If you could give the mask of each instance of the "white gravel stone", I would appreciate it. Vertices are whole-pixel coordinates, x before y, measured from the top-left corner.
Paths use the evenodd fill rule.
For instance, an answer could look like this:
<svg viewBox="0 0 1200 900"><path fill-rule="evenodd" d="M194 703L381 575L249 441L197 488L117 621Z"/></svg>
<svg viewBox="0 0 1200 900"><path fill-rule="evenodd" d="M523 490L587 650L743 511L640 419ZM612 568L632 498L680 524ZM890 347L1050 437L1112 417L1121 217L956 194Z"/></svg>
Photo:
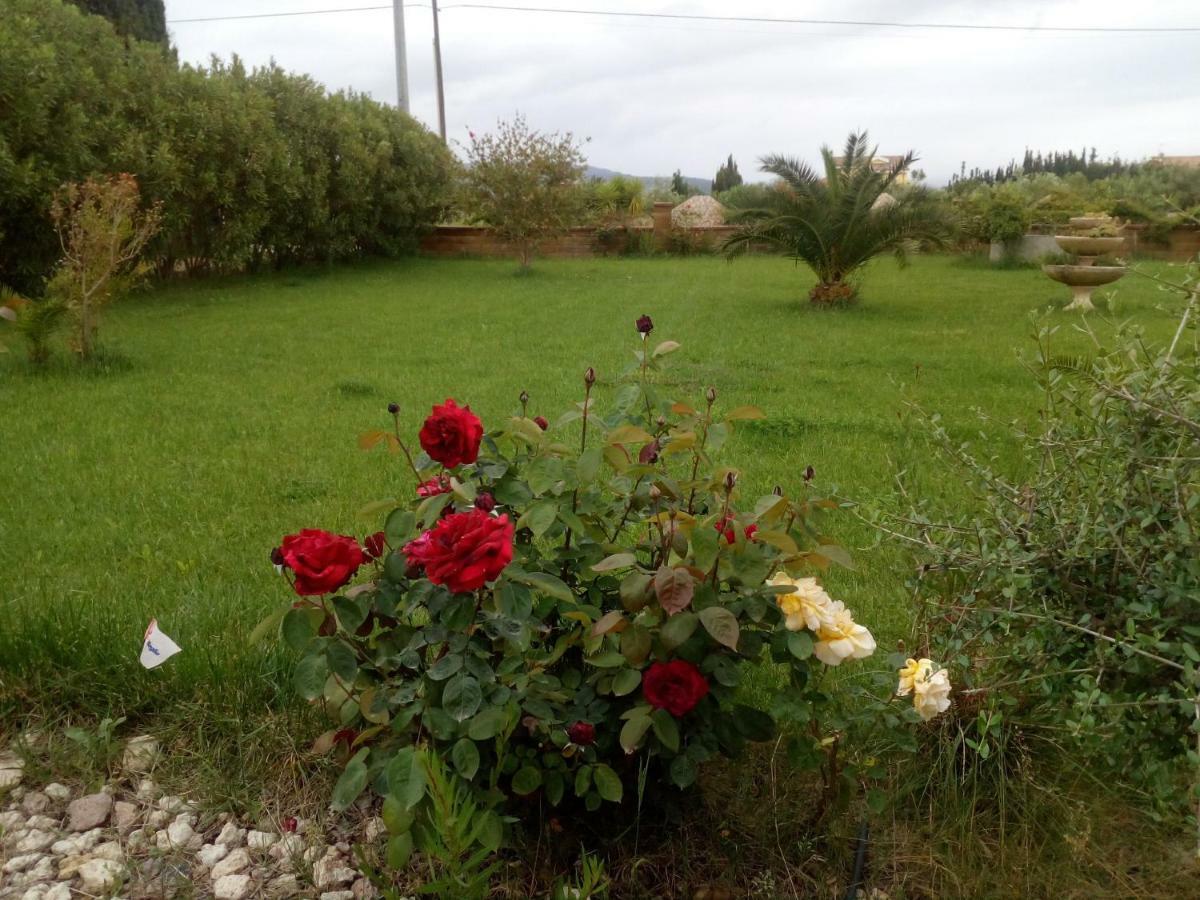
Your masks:
<svg viewBox="0 0 1200 900"><path fill-rule="evenodd" d="M69 830L76 832L87 831L105 824L110 816L113 804L113 797L109 794L102 792L76 799L70 803L67 810Z"/></svg>
<svg viewBox="0 0 1200 900"><path fill-rule="evenodd" d="M21 895L21 900L45 900L50 885L42 884L32 886Z"/></svg>
<svg viewBox="0 0 1200 900"><path fill-rule="evenodd" d="M139 783L136 793L137 800L149 801L155 798L158 794L158 788L155 782L150 778L142 778Z"/></svg>
<svg viewBox="0 0 1200 900"><path fill-rule="evenodd" d="M57 836L52 832L35 829L30 829L16 842L14 849L17 854L36 852L46 850L57 840Z"/></svg>
<svg viewBox="0 0 1200 900"><path fill-rule="evenodd" d="M185 816L179 816L166 830L158 832L155 837L156 846L163 850L186 848L191 844L196 836L192 825Z"/></svg>
<svg viewBox="0 0 1200 900"><path fill-rule="evenodd" d="M147 824L155 828L162 828L172 820L172 814L165 810L153 810L147 818Z"/></svg>
<svg viewBox="0 0 1200 900"><path fill-rule="evenodd" d="M90 860L90 856L80 854L64 857L59 861L58 872L58 879L64 881L69 880L75 877L81 867Z"/></svg>
<svg viewBox="0 0 1200 900"><path fill-rule="evenodd" d="M126 831L133 828L137 822L141 812L137 805L123 801L117 801L114 805L112 816L112 824L120 831Z"/></svg>
<svg viewBox="0 0 1200 900"><path fill-rule="evenodd" d="M130 832L126 839L127 846L131 851L139 849L148 844L148 837L145 829L139 828Z"/></svg>
<svg viewBox="0 0 1200 900"><path fill-rule="evenodd" d="M24 876L24 883L40 882L52 880L55 875L55 866L52 857L46 856L42 856L33 867L26 869Z"/></svg>
<svg viewBox="0 0 1200 900"><path fill-rule="evenodd" d="M210 877L215 881L223 877L237 873L248 867L251 861L248 851L242 847L233 850L211 868Z"/></svg>
<svg viewBox="0 0 1200 900"><path fill-rule="evenodd" d="M242 900L249 896L254 886L253 880L249 875L241 874L231 874L223 877L214 882L213 891L215 900Z"/></svg>
<svg viewBox="0 0 1200 900"><path fill-rule="evenodd" d="M198 863L205 867L210 869L225 857L229 852L229 846L221 844L204 844L196 856Z"/></svg>
<svg viewBox="0 0 1200 900"><path fill-rule="evenodd" d="M13 874L24 871L36 864L41 857L40 853L29 853L11 857L6 861L0 871L6 874Z"/></svg>
<svg viewBox="0 0 1200 900"><path fill-rule="evenodd" d="M69 884L62 882L50 885L42 900L71 900L71 893Z"/></svg>
<svg viewBox="0 0 1200 900"><path fill-rule="evenodd" d="M364 830L364 838L369 843L377 843L387 832L387 828L384 820L380 817L374 817L366 823Z"/></svg>
<svg viewBox="0 0 1200 900"><path fill-rule="evenodd" d="M0 813L0 828L5 832L11 832L24 822L24 814L14 809Z"/></svg>
<svg viewBox="0 0 1200 900"><path fill-rule="evenodd" d="M350 890L344 890L340 891L335 891L325 892L320 895L320 900L355 900L354 892Z"/></svg>
<svg viewBox="0 0 1200 900"><path fill-rule="evenodd" d="M78 873L85 891L94 894L100 894L110 890L122 879L125 873L124 865L113 860L100 858L88 860L80 867Z"/></svg>
<svg viewBox="0 0 1200 900"><path fill-rule="evenodd" d="M304 853L304 841L297 833L283 835L276 844L270 847L269 854L272 858L279 860L286 860Z"/></svg>
<svg viewBox="0 0 1200 900"><path fill-rule="evenodd" d="M329 888L353 882L358 874L352 869L348 868L343 857L335 851L328 853L313 866L313 880L318 888Z"/></svg>
<svg viewBox="0 0 1200 900"><path fill-rule="evenodd" d="M117 841L110 841L97 845L92 852L93 858L107 859L118 862L123 862L125 854L121 846Z"/></svg>
<svg viewBox="0 0 1200 900"><path fill-rule="evenodd" d="M90 850L98 844L103 836L103 829L96 828L90 831L68 837L54 843L51 847L51 853L64 856L84 853Z"/></svg>
<svg viewBox="0 0 1200 900"><path fill-rule="evenodd" d="M300 886L297 876L293 874L285 874L274 879L267 887L267 891L268 895L279 898L291 898L300 895Z"/></svg>
<svg viewBox="0 0 1200 900"><path fill-rule="evenodd" d="M153 736L143 735L132 738L128 741L123 755L122 764L126 771L133 773L147 773L151 771L159 755L159 743Z"/></svg>
<svg viewBox="0 0 1200 900"><path fill-rule="evenodd" d="M71 797L72 793L71 789L64 785L55 782L47 785L43 788L43 792L47 797L56 802L60 803L68 801Z"/></svg>
<svg viewBox="0 0 1200 900"><path fill-rule="evenodd" d="M50 806L50 798L44 793L37 791L29 791L22 796L21 803L21 809L29 815L33 815L43 813Z"/></svg>
<svg viewBox="0 0 1200 900"><path fill-rule="evenodd" d="M246 831L237 827L234 822L228 822L224 826L213 843L229 846L239 846L245 841Z"/></svg>
<svg viewBox="0 0 1200 900"><path fill-rule="evenodd" d="M265 850L269 848L279 840L279 836L273 833L254 830L249 830L246 835L246 842L248 847L253 850Z"/></svg>
<svg viewBox="0 0 1200 900"><path fill-rule="evenodd" d="M0 788L13 788L18 786L23 779L25 763L23 759L11 753L1 753L0 758Z"/></svg>
<svg viewBox="0 0 1200 900"><path fill-rule="evenodd" d="M157 809L164 810L173 815L178 815L190 811L190 804L181 797L174 795L164 795L158 799L155 805Z"/></svg>

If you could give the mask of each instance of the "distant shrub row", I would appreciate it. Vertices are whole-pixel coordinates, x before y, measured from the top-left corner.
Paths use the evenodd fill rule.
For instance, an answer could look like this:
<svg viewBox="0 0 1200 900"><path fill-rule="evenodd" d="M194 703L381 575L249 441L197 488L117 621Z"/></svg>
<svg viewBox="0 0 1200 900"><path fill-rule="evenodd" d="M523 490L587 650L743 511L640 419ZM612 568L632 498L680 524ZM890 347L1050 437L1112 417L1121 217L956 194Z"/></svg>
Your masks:
<svg viewBox="0 0 1200 900"><path fill-rule="evenodd" d="M108 22L55 0L11 0L0 22L0 282L35 294L61 252L49 216L52 195L63 183L101 174L128 172L137 176L145 202L162 202L162 228L146 253L161 272L211 270L404 252L415 247L421 229L439 218L452 174L452 157L437 139L409 116L352 92L329 94L311 78L288 74L275 66L249 71L235 58L229 65L214 59L209 69L178 64L162 46L119 37Z"/></svg>

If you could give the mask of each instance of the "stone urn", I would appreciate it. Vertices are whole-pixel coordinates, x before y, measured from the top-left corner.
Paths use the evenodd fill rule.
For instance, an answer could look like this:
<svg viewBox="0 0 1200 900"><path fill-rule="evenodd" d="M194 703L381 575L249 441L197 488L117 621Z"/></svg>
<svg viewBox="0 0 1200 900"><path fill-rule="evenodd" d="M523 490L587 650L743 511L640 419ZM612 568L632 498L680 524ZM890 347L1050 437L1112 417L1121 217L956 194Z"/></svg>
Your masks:
<svg viewBox="0 0 1200 900"><path fill-rule="evenodd" d="M1076 264L1043 265L1043 272L1054 281L1067 285L1072 289L1073 299L1064 309L1088 311L1095 309L1091 299L1094 288L1117 281L1127 272L1125 266L1096 266L1095 261L1098 256L1120 253L1125 247L1125 239L1117 236L1097 236L1085 234L1055 235L1055 241L1063 251L1076 257ZM1071 229L1083 231L1111 228L1114 223L1113 217L1101 215L1090 215L1070 218Z"/></svg>

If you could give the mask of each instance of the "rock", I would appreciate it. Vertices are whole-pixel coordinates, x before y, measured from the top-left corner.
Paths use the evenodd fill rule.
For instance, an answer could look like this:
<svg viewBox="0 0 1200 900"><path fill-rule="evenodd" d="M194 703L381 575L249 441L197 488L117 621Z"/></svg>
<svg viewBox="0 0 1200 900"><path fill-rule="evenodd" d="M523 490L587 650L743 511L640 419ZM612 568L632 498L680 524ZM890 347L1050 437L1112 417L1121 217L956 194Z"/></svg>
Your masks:
<svg viewBox="0 0 1200 900"><path fill-rule="evenodd" d="M315 845L306 849L303 853L303 860L307 863L314 863L325 855L327 849L320 845Z"/></svg>
<svg viewBox="0 0 1200 900"><path fill-rule="evenodd" d="M50 806L50 798L44 793L35 791L25 793L21 801L21 807L23 811L30 815L43 813Z"/></svg>
<svg viewBox="0 0 1200 900"><path fill-rule="evenodd" d="M214 865L209 875L215 881L223 877L238 873L249 866L251 861L248 851L243 848L234 849Z"/></svg>
<svg viewBox="0 0 1200 900"><path fill-rule="evenodd" d="M127 846L131 851L139 849L147 845L149 840L145 829L139 828L130 832L126 839Z"/></svg>
<svg viewBox="0 0 1200 900"><path fill-rule="evenodd" d="M147 801L154 799L158 793L158 788L155 782L149 778L144 778L140 780L136 793L136 798L140 800Z"/></svg>
<svg viewBox="0 0 1200 900"><path fill-rule="evenodd" d="M70 803L67 810L69 830L76 832L87 831L104 825L109 818L113 805L113 799L111 795L102 792L76 799Z"/></svg>
<svg viewBox="0 0 1200 900"><path fill-rule="evenodd" d="M158 832L155 836L155 843L158 848L164 850L188 848L197 837L188 816L180 816L164 831Z"/></svg>
<svg viewBox="0 0 1200 900"><path fill-rule="evenodd" d="M157 809L165 811L173 815L177 815L186 813L191 809L190 804L181 797L173 795L164 795L158 799L155 805Z"/></svg>
<svg viewBox="0 0 1200 900"><path fill-rule="evenodd" d="M149 773L157 760L159 753L159 743L153 736L143 735L132 738L127 742L123 756L122 763L125 770L131 773Z"/></svg>
<svg viewBox="0 0 1200 900"><path fill-rule="evenodd" d="M59 826L59 821L53 818L43 815L35 815L28 818L25 823L26 827L42 830L57 830Z"/></svg>
<svg viewBox="0 0 1200 900"><path fill-rule="evenodd" d="M320 895L320 900L355 900L355 893L351 890L345 890L341 891L337 891L325 892Z"/></svg>
<svg viewBox="0 0 1200 900"><path fill-rule="evenodd" d="M54 782L45 786L43 793L54 802L61 803L68 801L71 797L72 791L64 785Z"/></svg>
<svg viewBox="0 0 1200 900"><path fill-rule="evenodd" d="M336 850L332 850L313 866L313 880L318 888L327 888L350 883L354 881L358 873L346 866L345 859Z"/></svg>
<svg viewBox="0 0 1200 900"><path fill-rule="evenodd" d="M103 830L98 828L81 834L74 835L54 843L50 849L55 855L66 856L85 853L89 851L99 843L103 835Z"/></svg>
<svg viewBox="0 0 1200 900"><path fill-rule="evenodd" d="M89 860L79 867L78 873L85 891L94 894L101 894L111 890L124 877L125 871L123 865L113 860L100 858Z"/></svg>
<svg viewBox="0 0 1200 900"><path fill-rule="evenodd" d="M293 858L300 856L304 850L304 841L298 834L287 834L282 836L278 842L269 848L269 855L282 863L291 864Z"/></svg>
<svg viewBox="0 0 1200 900"><path fill-rule="evenodd" d="M107 859L118 862L124 861L124 852L120 844L114 840L97 845L92 852L93 858Z"/></svg>
<svg viewBox="0 0 1200 900"><path fill-rule="evenodd" d="M58 878L61 880L69 880L75 877L82 865L90 860L89 856L82 854L78 854L65 857L60 860L58 870Z"/></svg>
<svg viewBox="0 0 1200 900"><path fill-rule="evenodd" d="M237 827L234 822L228 822L224 826L213 843L232 847L239 846L244 842L246 835L246 831Z"/></svg>
<svg viewBox="0 0 1200 900"><path fill-rule="evenodd" d="M25 763L24 759L12 753L0 753L0 789L17 787L23 779Z"/></svg>
<svg viewBox="0 0 1200 900"><path fill-rule="evenodd" d="M52 858L48 856L41 856L33 867L26 869L24 876L24 883L28 883L48 881L54 878L55 872L55 866Z"/></svg>
<svg viewBox="0 0 1200 900"><path fill-rule="evenodd" d="M172 814L164 810L153 810L147 818L147 824L155 828L162 828L172 820Z"/></svg>
<svg viewBox="0 0 1200 900"><path fill-rule="evenodd" d="M8 810L0 814L0 828L3 832L10 833L24 822L24 815L20 812L16 810Z"/></svg>
<svg viewBox="0 0 1200 900"><path fill-rule="evenodd" d="M132 829L140 816L140 810L137 805L123 801L118 801L114 804L112 816L112 823L119 831L123 832Z"/></svg>
<svg viewBox="0 0 1200 900"><path fill-rule="evenodd" d="M297 877L293 874L285 874L274 879L267 887L267 894L272 897L281 898L290 898L298 896L300 892L300 887Z"/></svg>
<svg viewBox="0 0 1200 900"><path fill-rule="evenodd" d="M358 900L372 900L378 896L378 893L367 878L359 878L352 886L351 891L354 897Z"/></svg>
<svg viewBox="0 0 1200 900"><path fill-rule="evenodd" d="M253 888L253 881L249 875L241 874L230 874L222 877L215 881L213 888L215 900L244 900L251 892Z"/></svg>
<svg viewBox="0 0 1200 900"><path fill-rule="evenodd" d="M364 837L367 843L377 843L387 832L387 828L384 820L380 817L374 817L366 823L364 830Z"/></svg>
<svg viewBox="0 0 1200 900"><path fill-rule="evenodd" d="M269 848L279 840L279 836L269 832L251 830L246 833L246 842L248 847L253 850L265 850Z"/></svg>
<svg viewBox="0 0 1200 900"><path fill-rule="evenodd" d="M210 869L225 857L229 852L229 846L221 844L204 844L196 856L197 861L203 866Z"/></svg>
<svg viewBox="0 0 1200 900"><path fill-rule="evenodd" d="M35 865L42 856L38 853L29 853L11 857L4 864L0 871L6 874L13 874L24 871L29 868Z"/></svg>
<svg viewBox="0 0 1200 900"><path fill-rule="evenodd" d="M58 839L54 833L35 829L30 829L15 843L14 850L17 854L31 853L43 851L50 847Z"/></svg>
<svg viewBox="0 0 1200 900"><path fill-rule="evenodd" d="M71 893L69 884L61 882L49 886L42 900L71 900Z"/></svg>

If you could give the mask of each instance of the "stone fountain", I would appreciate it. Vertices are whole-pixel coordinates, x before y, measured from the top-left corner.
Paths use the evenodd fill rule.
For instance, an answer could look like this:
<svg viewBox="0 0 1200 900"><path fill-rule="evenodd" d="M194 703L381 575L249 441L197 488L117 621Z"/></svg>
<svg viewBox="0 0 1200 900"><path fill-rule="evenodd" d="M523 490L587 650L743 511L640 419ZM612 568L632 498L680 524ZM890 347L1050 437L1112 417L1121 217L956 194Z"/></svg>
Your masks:
<svg viewBox="0 0 1200 900"><path fill-rule="evenodd" d="M1095 288L1119 280L1126 272L1125 266L1098 266L1094 264L1097 257L1121 252L1125 245L1124 238L1115 236L1097 236L1085 234L1055 235L1055 241L1063 251L1076 256L1076 264L1045 265L1042 270L1053 280L1070 286L1074 297L1064 310L1094 310L1091 296ZM1071 229L1077 232L1098 232L1112 229L1115 221L1109 216L1080 216L1069 219Z"/></svg>

